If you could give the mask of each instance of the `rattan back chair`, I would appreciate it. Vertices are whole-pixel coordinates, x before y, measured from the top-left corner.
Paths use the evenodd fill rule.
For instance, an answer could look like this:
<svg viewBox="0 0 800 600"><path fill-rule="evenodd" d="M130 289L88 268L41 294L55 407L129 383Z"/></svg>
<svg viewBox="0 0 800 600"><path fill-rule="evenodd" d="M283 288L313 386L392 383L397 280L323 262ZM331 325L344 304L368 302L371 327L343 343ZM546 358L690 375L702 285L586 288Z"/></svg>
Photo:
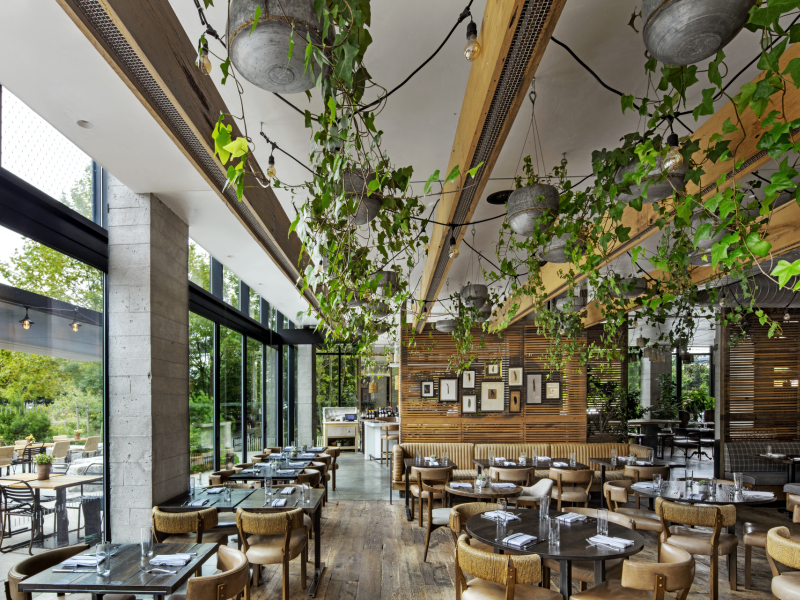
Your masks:
<svg viewBox="0 0 800 600"><path fill-rule="evenodd" d="M772 596L780 600L796 600L800 594L800 579L798 579L796 570L800 570L800 543L790 539L790 530L786 527L781 526L770 529L767 534L766 547L767 559L771 569L773 578L771 585ZM796 571L781 573L778 563L787 566Z"/></svg>

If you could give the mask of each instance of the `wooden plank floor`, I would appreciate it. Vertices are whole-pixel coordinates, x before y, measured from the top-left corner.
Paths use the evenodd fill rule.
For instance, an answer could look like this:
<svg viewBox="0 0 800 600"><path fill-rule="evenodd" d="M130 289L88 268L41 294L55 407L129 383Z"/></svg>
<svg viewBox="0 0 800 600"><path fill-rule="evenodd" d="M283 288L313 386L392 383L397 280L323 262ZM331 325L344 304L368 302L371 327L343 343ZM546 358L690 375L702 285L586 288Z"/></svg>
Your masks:
<svg viewBox="0 0 800 600"><path fill-rule="evenodd" d="M449 528L440 528L433 533L427 562L422 561L424 547L425 529L405 520L403 502L342 500L329 502L323 512L322 556L326 567L316 598L323 600L450 600L455 598L454 579L453 543ZM775 508L746 509L739 510L738 591L732 592L729 587L724 558L720 560L720 599L744 598L758 600L770 600L770 572L763 549L753 549L753 584L751 590L744 590L744 547L741 541L741 525L745 520L777 526L791 525L789 516L777 513ZM281 599L281 570L275 566L262 568L263 582L252 590L252 600ZM698 556L695 581L689 599L709 598L709 560ZM307 599L308 590L301 589L299 558L290 567L290 596L292 600ZM655 534L642 532L648 542L643 552L636 556L636 560L655 561ZM552 589L558 589L557 573L553 578ZM312 574L313 562L308 567L309 582ZM313 541L309 554L313 558Z"/></svg>

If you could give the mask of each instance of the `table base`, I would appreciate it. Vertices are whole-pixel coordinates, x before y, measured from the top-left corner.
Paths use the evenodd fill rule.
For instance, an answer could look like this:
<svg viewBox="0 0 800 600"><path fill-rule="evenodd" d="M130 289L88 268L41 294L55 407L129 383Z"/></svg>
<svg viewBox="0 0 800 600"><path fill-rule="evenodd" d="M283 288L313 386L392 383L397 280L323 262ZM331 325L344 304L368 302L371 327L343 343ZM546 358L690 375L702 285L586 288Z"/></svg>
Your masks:
<svg viewBox="0 0 800 600"><path fill-rule="evenodd" d="M316 595L317 589L321 581L325 568L325 564L323 561L318 568L315 568L314 574L309 590L308 597L315 597Z"/></svg>

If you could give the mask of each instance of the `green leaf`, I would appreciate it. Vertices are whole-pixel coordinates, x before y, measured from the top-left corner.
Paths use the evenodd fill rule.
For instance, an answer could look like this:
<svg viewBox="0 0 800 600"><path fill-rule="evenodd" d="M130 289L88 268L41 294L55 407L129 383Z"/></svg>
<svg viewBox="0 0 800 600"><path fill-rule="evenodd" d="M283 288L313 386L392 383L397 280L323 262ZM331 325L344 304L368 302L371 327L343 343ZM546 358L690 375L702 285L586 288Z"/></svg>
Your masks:
<svg viewBox="0 0 800 600"><path fill-rule="evenodd" d="M327 104L329 111L329 118L330 122L334 122L336 117L336 110L337 106L336 101L334 96L329 96Z"/></svg>
<svg viewBox="0 0 800 600"><path fill-rule="evenodd" d="M249 147L246 138L242 137L238 137L233 141L225 146L224 149L234 158L238 158L245 155L249 152Z"/></svg>
<svg viewBox="0 0 800 600"><path fill-rule="evenodd" d="M630 27L637 33L639 33L639 29L638 31L635 26L635 22L637 17L641 16L641 13L637 13L635 10L632 14L628 24L629 28Z"/></svg>
<svg viewBox="0 0 800 600"><path fill-rule="evenodd" d="M223 77L221 81L221 85L225 85L229 74L229 70L231 61L229 55L224 62L220 64L220 68L223 74Z"/></svg>
<svg viewBox="0 0 800 600"><path fill-rule="evenodd" d="M478 170L482 167L484 163L482 161L481 163L475 167L467 171L467 175L472 178L474 178Z"/></svg>
<svg viewBox="0 0 800 600"><path fill-rule="evenodd" d="M457 164L450 172L445 180L443 185L447 185L448 183L453 182L457 179L460 173L459 167Z"/></svg>
<svg viewBox="0 0 800 600"><path fill-rule="evenodd" d="M292 23L292 28L289 41L288 56L287 67L291 62L292 54L295 43L294 42L294 35L295 31L294 24L294 20Z"/></svg>
<svg viewBox="0 0 800 600"><path fill-rule="evenodd" d="M724 243L721 241L716 243L712 246L711 257L713 266L716 267L720 261L724 260L728 256L727 252L729 245L728 243Z"/></svg>
<svg viewBox="0 0 800 600"><path fill-rule="evenodd" d="M440 176L440 170L435 170L428 179L424 188L424 194L428 194L432 183L438 180Z"/></svg>
<svg viewBox="0 0 800 600"><path fill-rule="evenodd" d="M789 32L789 41L793 44L800 41L800 24L795 24L790 27Z"/></svg>
<svg viewBox="0 0 800 600"><path fill-rule="evenodd" d="M224 115L220 114L218 121L212 133L212 137L215 143L215 155L218 155L223 165L226 164L230 157L230 153L225 148L231 141L230 133L232 130L232 125L224 125Z"/></svg>
<svg viewBox="0 0 800 600"><path fill-rule="evenodd" d="M250 30L249 35L253 35L252 34L256 28L260 17L262 13L262 9L260 4L257 4L254 15L254 20Z"/></svg>
<svg viewBox="0 0 800 600"><path fill-rule="evenodd" d="M762 257L766 256L771 248L771 244L765 240L761 240L759 234L755 232L751 232L746 238L745 243L752 253L758 256Z"/></svg>
<svg viewBox="0 0 800 600"><path fill-rule="evenodd" d="M740 114L747 108L757 88L757 84L753 82L745 83L740 89L740 92L732 99L737 105L737 109Z"/></svg>
<svg viewBox="0 0 800 600"><path fill-rule="evenodd" d="M642 211L643 201L640 195L639 197L633 198L630 202L630 206L635 210L638 212Z"/></svg>
<svg viewBox="0 0 800 600"><path fill-rule="evenodd" d="M203 0L205 9L207 9L211 6L213 6L213 0Z"/></svg>
<svg viewBox="0 0 800 600"><path fill-rule="evenodd" d="M709 63L708 72L708 78L710 82L720 88L722 87L722 79L719 70L719 66L724 61L725 55L721 49L717 54L715 60Z"/></svg>
<svg viewBox="0 0 800 600"><path fill-rule="evenodd" d="M723 124L722 133L725 135L738 131L738 127L732 123L730 118L727 118Z"/></svg>
<svg viewBox="0 0 800 600"><path fill-rule="evenodd" d="M698 228L695 234L694 239L694 244L697 248L699 241L711 238L713 230L713 225L710 223L702 223Z"/></svg>
<svg viewBox="0 0 800 600"><path fill-rule="evenodd" d="M621 100L623 115L627 109L635 110L634 103L635 97L632 95L622 95Z"/></svg>
<svg viewBox="0 0 800 600"><path fill-rule="evenodd" d="M309 110L305 110L304 112L305 126L307 128L311 128L312 126L312 121L311 114Z"/></svg>
<svg viewBox="0 0 800 600"><path fill-rule="evenodd" d="M630 239L629 234L631 227L625 227L620 225L616 227L615 232L619 241L622 242L628 241Z"/></svg>
<svg viewBox="0 0 800 600"><path fill-rule="evenodd" d="M796 88L796 89L800 89L800 58L793 58L787 65L786 69L783 72L784 75L789 74Z"/></svg>
<svg viewBox="0 0 800 600"><path fill-rule="evenodd" d="M771 273L771 275L778 278L778 283L781 288L785 287L790 279L800 274L800 260L795 261L793 264L785 260L780 260Z"/></svg>
<svg viewBox="0 0 800 600"><path fill-rule="evenodd" d="M715 88L708 88L702 90L703 101L693 109L693 115L696 122L699 116L710 115L714 113L713 99L715 91Z"/></svg>

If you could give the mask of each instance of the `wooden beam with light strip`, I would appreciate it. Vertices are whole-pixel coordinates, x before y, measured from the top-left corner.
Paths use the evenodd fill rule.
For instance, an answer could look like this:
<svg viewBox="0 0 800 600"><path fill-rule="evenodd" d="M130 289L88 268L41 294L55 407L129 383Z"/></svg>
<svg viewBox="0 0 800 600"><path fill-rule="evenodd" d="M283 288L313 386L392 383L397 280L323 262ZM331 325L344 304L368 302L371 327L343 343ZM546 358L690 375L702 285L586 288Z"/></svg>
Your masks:
<svg viewBox="0 0 800 600"><path fill-rule="evenodd" d="M469 170L506 61L525 0L488 0L479 32L479 42L482 48L481 55L472 64L446 174L458 165L462 173ZM513 123L525 97L564 6L567 0L553 0L545 23L526 67L523 78L490 156L477 175L474 184L476 188L465 222L471 220ZM451 258L434 292L430 294L436 268L441 254L449 251L451 228L447 225L434 224L419 289L419 299L437 298L452 262ZM438 223L452 224L461 195L460 190L465 178L460 179L444 187L434 220ZM421 331L429 313L423 313L416 307L418 319L417 332ZM456 239L456 247L460 246L467 229L462 226ZM543 0L528 0L535 3Z"/></svg>
<svg viewBox="0 0 800 600"><path fill-rule="evenodd" d="M189 39L168 0L99 0L101 6L195 137L222 173L228 171L214 155L212 131L220 113L231 114L211 77L202 75L195 65L197 52L194 42ZM148 111L233 214L291 282L295 286L301 271L307 263L307 257L301 257L302 242L295 233L289 234L291 222L272 189L262 187L252 180L247 181L243 201L269 238L271 249L232 207L233 202L212 179L180 132L176 131L160 108L97 29L80 8L86 5L80 0L56 0L63 9ZM313 307L319 304L308 289L305 298ZM242 135L234 121L232 136Z"/></svg>
<svg viewBox="0 0 800 600"><path fill-rule="evenodd" d="M710 187L723 176L727 176L725 183L706 192L703 197L707 198L761 167L772 159L756 147L762 132L759 119L750 109L741 114L741 125L739 131L726 135L725 139L731 140L730 149L736 149L736 154L729 160L705 165L706 172L699 186L690 183L686 187L687 193L693 194ZM609 254L609 259L600 266L607 265L660 231L654 224L658 217L654 206L645 204L640 212L628 206L623 213L621 225L631 228L629 241L616 245ZM732 102L728 102L697 130L691 137L699 142L701 149L695 156L699 161L704 158L703 150L707 148L713 135L722 132L723 123L730 118L732 123L736 123L736 112ZM569 283L557 275L564 265L547 264L542 267L542 280L548 294L547 299L552 299L568 289ZM790 84L782 100L784 113L787 120L793 120L800 117L800 91ZM531 297L523 297L519 302L519 308L512 319L512 323L526 316L535 308ZM800 57L800 44L794 44L787 49L780 61L780 69L784 69L790 60ZM492 321L502 320L512 304L508 300ZM734 164L743 158L746 159L742 167L734 173ZM773 102L765 113L782 109ZM581 275L574 280L578 282L585 280L585 276ZM756 82L763 78L763 73L752 81ZM671 200L668 205L671 211Z"/></svg>

